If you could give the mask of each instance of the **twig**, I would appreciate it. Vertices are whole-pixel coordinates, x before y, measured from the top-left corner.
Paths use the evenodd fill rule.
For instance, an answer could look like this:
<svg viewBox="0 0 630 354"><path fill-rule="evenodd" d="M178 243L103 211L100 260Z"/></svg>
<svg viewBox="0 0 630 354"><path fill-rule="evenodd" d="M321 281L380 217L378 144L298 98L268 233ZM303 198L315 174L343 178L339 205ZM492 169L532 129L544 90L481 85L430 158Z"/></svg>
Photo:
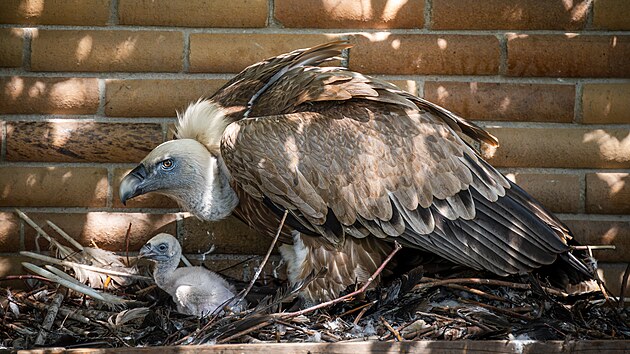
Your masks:
<svg viewBox="0 0 630 354"><path fill-rule="evenodd" d="M457 284L447 284L446 286L450 288L468 292L472 294L492 300L510 303L513 303L509 300L492 294L489 294L478 289L472 288Z"/></svg>
<svg viewBox="0 0 630 354"><path fill-rule="evenodd" d="M0 282L5 281L19 280L32 279L49 282L53 282L52 281L44 277L33 275L11 275L3 277L0 278Z"/></svg>
<svg viewBox="0 0 630 354"><path fill-rule="evenodd" d="M399 342L402 342L403 340L403 339L398 331L391 326L387 320L385 320L385 318L381 316L380 319L388 330L394 335Z"/></svg>
<svg viewBox="0 0 630 354"><path fill-rule="evenodd" d="M423 282L414 286L413 290L418 290L420 289L446 285L451 284L478 284L485 285L504 286L517 289L530 290L532 289L530 284L517 283L493 279L473 278L455 278L439 280L436 279L424 277L419 281ZM569 294L556 289L540 286L543 290L550 294L567 298Z"/></svg>
<svg viewBox="0 0 630 354"><path fill-rule="evenodd" d="M623 309L625 306L625 290L628 283L628 279L630 275L630 263L628 263L622 279L618 307L619 305L619 309Z"/></svg>
<svg viewBox="0 0 630 354"><path fill-rule="evenodd" d="M509 315L526 321L532 320L532 317L518 313L505 309L482 303L475 301L464 299L460 299L461 302L473 304L493 311L496 312Z"/></svg>
<svg viewBox="0 0 630 354"><path fill-rule="evenodd" d="M35 340L35 344L40 346L44 344L47 336L47 332L51 329L65 295L63 290L58 286L57 292L53 298L53 300L42 323L41 328Z"/></svg>
<svg viewBox="0 0 630 354"><path fill-rule="evenodd" d="M337 316L338 317L342 317L353 313L361 310L367 307L368 308L377 303L379 301L375 300L373 301L372 301L357 307L353 309L347 311Z"/></svg>
<svg viewBox="0 0 630 354"><path fill-rule="evenodd" d="M242 336L250 333L254 331L262 328L272 324L274 322L272 321L265 321L263 322L258 324L254 326L239 332L226 338L217 341L217 344L222 344L227 342L233 339L238 338Z"/></svg>
<svg viewBox="0 0 630 354"><path fill-rule="evenodd" d="M285 221L288 214L288 210L285 210L284 214L281 220L276 234L266 254L256 272L254 276L250 282L247 288L239 294L238 299L235 303L235 305L240 304L247 295L250 292L256 281L262 272L268 260L279 237L284 226Z"/></svg>
<svg viewBox="0 0 630 354"><path fill-rule="evenodd" d="M355 318L353 322L355 325L358 324L361 319L366 312L368 311L369 307L364 307L359 313L356 318Z"/></svg>
<svg viewBox="0 0 630 354"><path fill-rule="evenodd" d="M289 318L305 314L316 310L322 308L330 306L348 299L365 292L371 283L378 277L385 267L391 260L394 256L402 247L398 242L394 242L394 248L392 251L379 267L367 280L363 286L359 289L353 292L340 297L299 311L281 314L280 314L279 318Z"/></svg>

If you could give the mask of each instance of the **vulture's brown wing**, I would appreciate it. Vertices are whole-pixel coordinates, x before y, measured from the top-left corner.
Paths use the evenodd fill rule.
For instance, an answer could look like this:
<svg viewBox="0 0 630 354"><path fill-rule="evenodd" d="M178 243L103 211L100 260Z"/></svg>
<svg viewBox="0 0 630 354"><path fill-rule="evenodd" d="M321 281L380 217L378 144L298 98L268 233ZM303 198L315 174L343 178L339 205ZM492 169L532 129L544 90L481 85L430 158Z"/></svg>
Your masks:
<svg viewBox="0 0 630 354"><path fill-rule="evenodd" d="M267 198L277 205L288 209L305 227L323 236L322 242L339 243L345 236L364 237L368 235L389 240L397 239L406 245L432 252L452 261L478 269L486 269L500 275L522 273L553 262L558 254L568 251L566 229L520 189L514 186L475 153L438 114L409 105L390 103L394 98L383 93L382 100L356 97L344 100L327 100L323 103L309 102L312 112L300 112L239 120L229 125L223 136L222 155L235 181L248 193L257 198Z"/></svg>
<svg viewBox="0 0 630 354"><path fill-rule="evenodd" d="M297 67L309 66L316 66L328 61L338 59L344 49L351 47L347 41L334 41L309 48L299 49L274 57L263 60L244 69L210 97L213 101L228 109L229 113L233 114L236 118L241 118L250 106L254 104L262 93L290 70Z"/></svg>

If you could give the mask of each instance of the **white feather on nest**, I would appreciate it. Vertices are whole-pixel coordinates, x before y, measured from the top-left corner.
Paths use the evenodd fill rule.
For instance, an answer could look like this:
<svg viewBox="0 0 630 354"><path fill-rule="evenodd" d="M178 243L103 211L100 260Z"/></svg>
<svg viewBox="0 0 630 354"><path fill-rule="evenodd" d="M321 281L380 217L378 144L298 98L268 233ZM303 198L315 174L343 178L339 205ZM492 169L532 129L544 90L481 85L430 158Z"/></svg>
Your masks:
<svg viewBox="0 0 630 354"><path fill-rule="evenodd" d="M45 269L24 261L23 266L29 270L54 282L112 305L123 305L127 300L94 289L114 289L128 286L138 281L152 282L150 277L140 275L137 265L137 257L129 257L131 265L125 264L124 258L110 251L92 247L85 247L80 244L52 222L47 221L48 225L66 240L73 247L65 246L53 238L24 213L16 209L17 215L37 231L38 237L42 237L49 242L51 251L57 258L51 257L38 253L23 251L19 253L24 256L48 263ZM63 270L52 266L51 264L62 267ZM72 276L66 272L70 269Z"/></svg>

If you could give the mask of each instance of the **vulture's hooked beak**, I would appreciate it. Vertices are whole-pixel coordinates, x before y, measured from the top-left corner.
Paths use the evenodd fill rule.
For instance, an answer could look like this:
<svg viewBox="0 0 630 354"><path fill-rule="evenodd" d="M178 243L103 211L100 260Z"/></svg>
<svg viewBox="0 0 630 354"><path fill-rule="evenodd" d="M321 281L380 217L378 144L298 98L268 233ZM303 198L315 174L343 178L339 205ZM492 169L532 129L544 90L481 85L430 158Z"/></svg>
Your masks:
<svg viewBox="0 0 630 354"><path fill-rule="evenodd" d="M153 251L153 249L150 243L146 243L148 244L143 245L139 252L138 256L141 258L146 258L151 259L155 254Z"/></svg>
<svg viewBox="0 0 630 354"><path fill-rule="evenodd" d="M139 195L146 193L143 188L146 177L147 176L146 169L142 163L135 168L131 172L125 176L121 182L119 189L119 193L121 202L125 205L127 200Z"/></svg>

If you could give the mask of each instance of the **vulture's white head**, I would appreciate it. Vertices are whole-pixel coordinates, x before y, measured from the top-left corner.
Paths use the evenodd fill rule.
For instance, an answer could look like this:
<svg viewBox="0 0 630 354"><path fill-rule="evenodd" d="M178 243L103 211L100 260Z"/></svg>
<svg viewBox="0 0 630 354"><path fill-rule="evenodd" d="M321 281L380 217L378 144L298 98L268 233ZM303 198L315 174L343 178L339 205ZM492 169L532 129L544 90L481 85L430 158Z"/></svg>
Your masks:
<svg viewBox="0 0 630 354"><path fill-rule="evenodd" d="M227 122L219 107L208 101L200 101L190 105L184 114L180 116L176 134L178 139L162 143L152 151L122 180L119 191L122 204L133 197L151 192L163 194L175 200L187 211L204 220L219 220L229 215L238 203L238 198L229 183L230 177L221 157L219 147L221 136L227 125Z"/></svg>

